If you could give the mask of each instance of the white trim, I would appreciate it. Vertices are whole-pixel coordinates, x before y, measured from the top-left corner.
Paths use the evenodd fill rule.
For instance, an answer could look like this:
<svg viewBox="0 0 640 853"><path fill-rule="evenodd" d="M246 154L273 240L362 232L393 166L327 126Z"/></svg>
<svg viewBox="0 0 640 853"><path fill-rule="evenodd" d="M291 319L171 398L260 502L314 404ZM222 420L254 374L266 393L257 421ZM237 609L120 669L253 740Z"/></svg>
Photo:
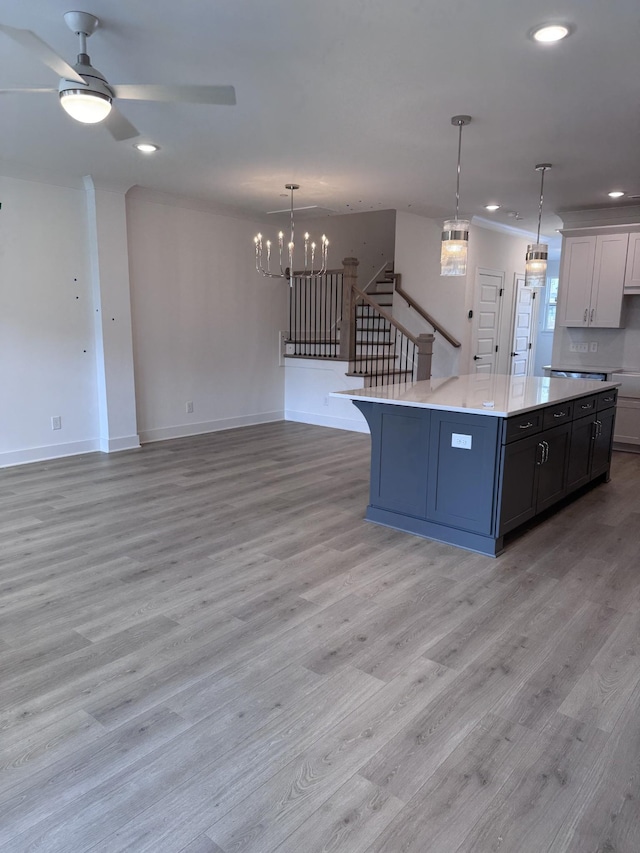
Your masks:
<svg viewBox="0 0 640 853"><path fill-rule="evenodd" d="M285 420L301 423L364 433L369 433L369 428L362 416L362 422L352 419L343 418L319 415L314 413L309 413L285 410Z"/></svg>
<svg viewBox="0 0 640 853"><path fill-rule="evenodd" d="M94 439L53 445L0 453L0 468L30 463L100 451L100 444L99 439Z"/></svg>
<svg viewBox="0 0 640 853"><path fill-rule="evenodd" d="M140 431L140 440L142 444L209 433L240 427L285 420L284 411L275 411L238 417L221 419L215 421L178 425L177 426Z"/></svg>
<svg viewBox="0 0 640 853"><path fill-rule="evenodd" d="M126 436L118 438L100 440L100 451L108 453L140 448L140 438L137 434L130 436Z"/></svg>

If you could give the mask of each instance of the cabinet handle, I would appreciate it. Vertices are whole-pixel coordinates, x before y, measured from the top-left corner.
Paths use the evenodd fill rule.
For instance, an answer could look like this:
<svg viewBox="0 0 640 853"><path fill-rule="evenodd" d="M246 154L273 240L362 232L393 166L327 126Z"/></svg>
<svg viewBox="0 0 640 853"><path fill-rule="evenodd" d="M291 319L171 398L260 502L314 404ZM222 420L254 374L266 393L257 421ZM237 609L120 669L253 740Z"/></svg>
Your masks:
<svg viewBox="0 0 640 853"><path fill-rule="evenodd" d="M536 466L540 466L544 463L545 459L545 453L544 444L543 442L539 442L537 446L541 451L541 455L539 459L536 460Z"/></svg>
<svg viewBox="0 0 640 853"><path fill-rule="evenodd" d="M602 401L607 402L612 402L614 399L614 397L606 397L602 399L604 400Z"/></svg>
<svg viewBox="0 0 640 853"><path fill-rule="evenodd" d="M554 418L558 418L566 416L567 412L563 411L559 411L561 412L554 413L553 416Z"/></svg>
<svg viewBox="0 0 640 853"><path fill-rule="evenodd" d="M542 443L544 446L544 452L543 463L547 463L549 456L549 443L544 440L543 439Z"/></svg>
<svg viewBox="0 0 640 853"><path fill-rule="evenodd" d="M587 322L588 314L588 308L585 308L583 322L585 323Z"/></svg>
<svg viewBox="0 0 640 853"><path fill-rule="evenodd" d="M593 404L589 403L591 404L583 404L581 405L581 409L586 410L591 409Z"/></svg>
<svg viewBox="0 0 640 853"><path fill-rule="evenodd" d="M525 429L530 428L534 425L533 424L532 422L527 422L529 423L519 425L519 429Z"/></svg>
<svg viewBox="0 0 640 853"><path fill-rule="evenodd" d="M594 440L602 435L602 422L596 419L593 424L594 428L592 436L592 440Z"/></svg>
<svg viewBox="0 0 640 853"><path fill-rule="evenodd" d="M591 310L590 319L590 323L593 323L594 319L595 312L595 308L592 308Z"/></svg>

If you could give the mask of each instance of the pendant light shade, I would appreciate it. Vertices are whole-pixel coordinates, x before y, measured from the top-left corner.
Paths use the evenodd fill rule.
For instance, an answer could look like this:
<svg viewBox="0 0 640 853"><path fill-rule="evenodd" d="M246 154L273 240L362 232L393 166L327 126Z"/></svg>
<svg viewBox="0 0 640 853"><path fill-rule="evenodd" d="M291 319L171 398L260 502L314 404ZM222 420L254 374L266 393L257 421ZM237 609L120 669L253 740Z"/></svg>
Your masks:
<svg viewBox="0 0 640 853"><path fill-rule="evenodd" d="M525 286L532 288L543 288L546 284L546 278L548 254L548 245L545 243L540 243L540 233L543 202L543 196L544 174L546 170L551 168L551 164L539 164L534 168L541 173L541 180L537 237L536 243L528 245L526 254L525 273Z"/></svg>
<svg viewBox="0 0 640 853"><path fill-rule="evenodd" d="M472 122L470 116L461 115L452 117L451 123L459 128L457 172L456 193L456 212L455 219L446 220L443 225L441 248L441 276L466 276L467 262L467 255L469 228L469 220L460 220L459 215L459 195L460 183L462 127Z"/></svg>

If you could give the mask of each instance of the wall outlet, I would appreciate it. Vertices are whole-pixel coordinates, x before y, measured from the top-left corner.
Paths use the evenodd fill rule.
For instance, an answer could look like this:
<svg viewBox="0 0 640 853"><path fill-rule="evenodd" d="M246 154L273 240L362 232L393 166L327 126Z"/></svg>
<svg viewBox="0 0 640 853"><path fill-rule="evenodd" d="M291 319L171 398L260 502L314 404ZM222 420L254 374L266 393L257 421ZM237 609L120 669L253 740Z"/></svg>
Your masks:
<svg viewBox="0 0 640 853"><path fill-rule="evenodd" d="M187 414L190 414L194 412L194 405L192 401L188 401L185 405L185 409Z"/></svg>
<svg viewBox="0 0 640 853"><path fill-rule="evenodd" d="M593 353L597 352L598 350L598 343L596 342L590 342L589 347L589 351Z"/></svg>
<svg viewBox="0 0 640 853"><path fill-rule="evenodd" d="M60 430L61 428L61 417L59 416L52 416L51 419L51 429L54 430Z"/></svg>
<svg viewBox="0 0 640 853"><path fill-rule="evenodd" d="M585 353L589 351L589 343L571 343L569 348L571 352Z"/></svg>
<svg viewBox="0 0 640 853"><path fill-rule="evenodd" d="M472 435L452 433L451 440L451 446L456 448L465 449L472 449Z"/></svg>

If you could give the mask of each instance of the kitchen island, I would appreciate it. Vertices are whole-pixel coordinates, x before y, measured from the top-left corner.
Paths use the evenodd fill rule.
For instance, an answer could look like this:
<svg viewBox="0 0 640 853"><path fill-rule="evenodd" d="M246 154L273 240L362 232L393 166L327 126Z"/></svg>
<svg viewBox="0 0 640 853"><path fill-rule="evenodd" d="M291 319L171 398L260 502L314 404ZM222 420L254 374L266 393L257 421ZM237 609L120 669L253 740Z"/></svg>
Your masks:
<svg viewBox="0 0 640 853"><path fill-rule="evenodd" d="M503 536L583 486L608 481L617 393L615 382L476 374L332 393L352 400L367 420L371 435L370 501L366 511L367 520L495 557L503 549Z"/></svg>

